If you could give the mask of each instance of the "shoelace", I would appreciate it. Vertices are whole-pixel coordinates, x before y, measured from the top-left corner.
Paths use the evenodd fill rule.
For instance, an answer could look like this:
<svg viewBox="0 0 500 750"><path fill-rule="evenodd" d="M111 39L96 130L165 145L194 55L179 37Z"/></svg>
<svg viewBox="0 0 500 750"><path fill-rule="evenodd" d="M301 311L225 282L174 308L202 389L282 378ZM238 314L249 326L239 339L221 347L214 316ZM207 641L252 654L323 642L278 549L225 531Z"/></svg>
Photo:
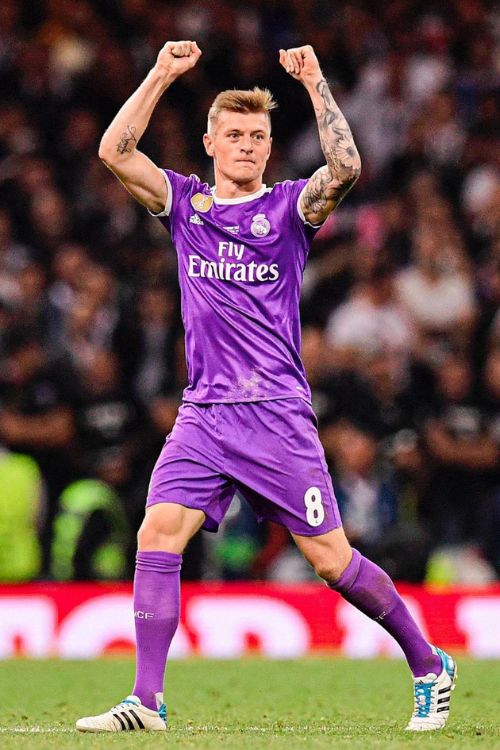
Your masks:
<svg viewBox="0 0 500 750"><path fill-rule="evenodd" d="M139 705L134 701L132 701L125 699L124 700L115 706L111 709L111 712L119 711L127 709L127 707L131 705L136 707Z"/></svg>
<svg viewBox="0 0 500 750"><path fill-rule="evenodd" d="M416 685L414 690L415 708L415 715L422 719L429 715L432 698L432 692L436 682L431 683L421 683Z"/></svg>

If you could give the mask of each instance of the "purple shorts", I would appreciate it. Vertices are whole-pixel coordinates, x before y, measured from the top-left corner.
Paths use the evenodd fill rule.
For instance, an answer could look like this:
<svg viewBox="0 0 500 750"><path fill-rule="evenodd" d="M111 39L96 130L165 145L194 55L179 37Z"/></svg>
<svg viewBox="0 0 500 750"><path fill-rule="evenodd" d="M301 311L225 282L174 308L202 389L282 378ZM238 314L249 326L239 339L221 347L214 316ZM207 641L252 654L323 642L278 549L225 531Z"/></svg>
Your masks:
<svg viewBox="0 0 500 750"><path fill-rule="evenodd" d="M216 532L237 490L247 500L260 521L266 519L281 524L294 533L306 536L316 536L341 526L338 508L323 451L317 432L315 416L310 405L299 398L244 403L199 405L185 402L180 408L173 430L168 436L152 473L146 507L158 503L169 502L204 511L206 517L203 529Z"/></svg>

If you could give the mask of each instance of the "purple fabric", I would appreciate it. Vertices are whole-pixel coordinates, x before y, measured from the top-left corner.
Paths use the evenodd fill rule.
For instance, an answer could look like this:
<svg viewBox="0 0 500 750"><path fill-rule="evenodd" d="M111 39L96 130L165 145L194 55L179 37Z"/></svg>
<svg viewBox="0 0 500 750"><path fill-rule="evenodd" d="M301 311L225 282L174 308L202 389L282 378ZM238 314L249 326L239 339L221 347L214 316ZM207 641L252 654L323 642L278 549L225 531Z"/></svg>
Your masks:
<svg viewBox="0 0 500 750"><path fill-rule="evenodd" d="M204 528L211 531L216 530L227 510L236 490L247 500L260 520L265 519L281 524L294 533L306 536L322 535L342 524L311 406L300 398L251 403L202 405L182 404L172 432L167 439L152 474L147 504L171 502L202 510L206 517Z"/></svg>
<svg viewBox="0 0 500 750"><path fill-rule="evenodd" d="M132 694L137 696L145 706L151 709L157 710L155 693L163 693L165 667L169 647L178 625L180 604L180 570L182 562L182 555L160 551L148 552L137 552L134 582L134 613L136 637L136 677Z"/></svg>
<svg viewBox="0 0 500 750"><path fill-rule="evenodd" d="M414 677L422 676L432 672L439 674L442 668L440 657L433 653L430 645L423 636L421 632L398 593L390 577L379 567L360 554L357 550L353 550L353 558L338 581L327 583L331 588L337 591L350 603L369 617L377 622L392 635L402 648Z"/></svg>
<svg viewBox="0 0 500 750"><path fill-rule="evenodd" d="M286 181L260 190L251 196L227 200L218 199L209 186L193 175L186 177L169 170L164 170L170 189L171 205L158 218L170 233L177 252L189 383L184 392L183 400L199 403L258 401L299 395L310 402L311 397L300 355L300 326L299 303L302 274L316 229L303 221L298 212L298 198L308 180Z"/></svg>

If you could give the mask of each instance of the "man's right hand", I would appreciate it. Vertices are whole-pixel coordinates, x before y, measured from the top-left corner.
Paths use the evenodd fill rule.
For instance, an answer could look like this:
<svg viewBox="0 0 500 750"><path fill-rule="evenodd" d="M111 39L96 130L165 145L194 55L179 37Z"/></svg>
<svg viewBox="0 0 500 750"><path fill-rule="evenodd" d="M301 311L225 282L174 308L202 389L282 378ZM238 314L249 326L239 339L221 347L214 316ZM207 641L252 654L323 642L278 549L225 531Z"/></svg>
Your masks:
<svg viewBox="0 0 500 750"><path fill-rule="evenodd" d="M168 190L164 172L155 165L153 161L136 147L148 124L152 112L160 97L174 80L196 65L202 53L194 41L166 42L159 53L157 61L142 83L122 107L103 136L99 149L99 157L118 178L130 194L139 202L155 214L164 211L168 198Z"/></svg>
<svg viewBox="0 0 500 750"><path fill-rule="evenodd" d="M159 53L155 67L156 70L170 83L196 65L202 53L196 42L190 41L179 41L175 42L169 41L164 46Z"/></svg>

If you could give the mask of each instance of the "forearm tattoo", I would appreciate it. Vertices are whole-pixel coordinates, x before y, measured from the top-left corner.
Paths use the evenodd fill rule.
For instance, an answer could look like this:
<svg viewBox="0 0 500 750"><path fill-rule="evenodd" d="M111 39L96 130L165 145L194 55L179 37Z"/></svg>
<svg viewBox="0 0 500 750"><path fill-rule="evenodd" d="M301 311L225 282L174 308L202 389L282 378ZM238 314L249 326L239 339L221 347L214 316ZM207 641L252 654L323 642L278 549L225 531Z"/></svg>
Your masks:
<svg viewBox="0 0 500 750"><path fill-rule="evenodd" d="M126 131L121 135L121 139L117 146L117 153L123 154L127 152L131 152L133 147L137 144L137 140L135 136L136 130L135 126L128 125Z"/></svg>
<svg viewBox="0 0 500 750"><path fill-rule="evenodd" d="M324 78L320 80L316 88L322 100L321 106L316 108L316 114L321 145L327 164L318 170L311 178L304 192L302 204L304 211L313 214L319 214L320 221L323 213L327 215L332 208L337 205L352 186L359 175L361 167L360 158L355 145L349 125L336 103Z"/></svg>

